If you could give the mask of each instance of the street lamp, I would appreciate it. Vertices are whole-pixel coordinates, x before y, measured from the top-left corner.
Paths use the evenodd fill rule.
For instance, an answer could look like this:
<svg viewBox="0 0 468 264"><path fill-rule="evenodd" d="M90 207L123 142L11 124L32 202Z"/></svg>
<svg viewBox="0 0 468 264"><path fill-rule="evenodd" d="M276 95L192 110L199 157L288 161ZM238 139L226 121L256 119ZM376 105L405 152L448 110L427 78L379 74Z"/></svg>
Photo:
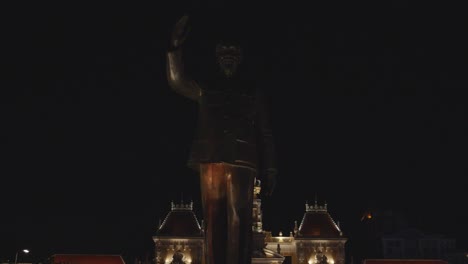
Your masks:
<svg viewBox="0 0 468 264"><path fill-rule="evenodd" d="M17 251L15 257L15 264L17 264L18 257L19 251ZM29 250L28 249L24 249L20 251L24 252L22 253L28 254L29 252Z"/></svg>

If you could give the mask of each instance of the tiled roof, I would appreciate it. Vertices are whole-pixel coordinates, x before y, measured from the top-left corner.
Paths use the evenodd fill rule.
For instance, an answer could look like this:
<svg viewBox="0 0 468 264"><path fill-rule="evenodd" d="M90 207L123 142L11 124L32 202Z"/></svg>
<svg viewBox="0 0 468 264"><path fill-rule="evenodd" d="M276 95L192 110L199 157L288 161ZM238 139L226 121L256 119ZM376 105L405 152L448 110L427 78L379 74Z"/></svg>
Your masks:
<svg viewBox="0 0 468 264"><path fill-rule="evenodd" d="M333 220L327 211L326 205L324 206L317 206L317 204L309 206L310 205L306 204L306 211L296 234L296 238L342 238L342 233L337 224Z"/></svg>
<svg viewBox="0 0 468 264"><path fill-rule="evenodd" d="M88 254L90 255L84 254L57 254L52 256L52 264L109 264L126 264L120 255L96 255Z"/></svg>
<svg viewBox="0 0 468 264"><path fill-rule="evenodd" d="M173 205L171 211L167 215L165 219L156 232L156 236L169 237L202 237L203 233L199 223L193 211L191 206Z"/></svg>
<svg viewBox="0 0 468 264"><path fill-rule="evenodd" d="M367 259L365 260L364 260L363 264L448 264L448 262L443 260L433 259Z"/></svg>

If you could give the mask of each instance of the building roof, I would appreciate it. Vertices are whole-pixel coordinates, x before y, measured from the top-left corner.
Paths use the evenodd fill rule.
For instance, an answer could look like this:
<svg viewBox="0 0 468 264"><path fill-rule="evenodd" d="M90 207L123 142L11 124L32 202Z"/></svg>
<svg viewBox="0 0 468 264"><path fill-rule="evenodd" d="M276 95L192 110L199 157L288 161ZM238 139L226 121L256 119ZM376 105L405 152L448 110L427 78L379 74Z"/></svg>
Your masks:
<svg viewBox="0 0 468 264"><path fill-rule="evenodd" d="M448 262L443 260L435 259L367 259L365 260L364 260L363 264L448 264Z"/></svg>
<svg viewBox="0 0 468 264"><path fill-rule="evenodd" d="M56 254L52 256L52 264L59 264L63 263L70 264L126 264L120 255L104 255L82 254Z"/></svg>
<svg viewBox="0 0 468 264"><path fill-rule="evenodd" d="M343 238L342 232L339 227L332 218L329 214L327 210L327 203L323 206L318 206L316 201L314 205L308 205L306 202L306 211L304 215L300 225L296 232L296 238Z"/></svg>
<svg viewBox="0 0 468 264"><path fill-rule="evenodd" d="M203 237L203 232L199 223L196 216L193 211L193 203L187 204L177 204L171 203L171 211L167 215L162 223L159 227L156 233L156 237Z"/></svg>

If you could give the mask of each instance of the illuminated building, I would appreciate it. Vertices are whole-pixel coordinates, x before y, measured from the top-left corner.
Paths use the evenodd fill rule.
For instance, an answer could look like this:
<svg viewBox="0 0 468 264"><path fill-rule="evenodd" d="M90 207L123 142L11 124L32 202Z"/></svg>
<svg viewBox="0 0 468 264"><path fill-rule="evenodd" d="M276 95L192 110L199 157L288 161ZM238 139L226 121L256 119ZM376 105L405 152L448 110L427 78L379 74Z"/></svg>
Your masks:
<svg viewBox="0 0 468 264"><path fill-rule="evenodd" d="M282 255L286 257L291 264L345 264L345 245L347 238L343 234L338 224L332 218L327 210L327 204L319 206L316 200L313 205L305 204L305 212L299 227L295 224L294 231L289 234L289 236L284 236L280 232L279 236L272 236L271 232L267 232L266 241L268 249L275 250Z"/></svg>
<svg viewBox="0 0 468 264"><path fill-rule="evenodd" d="M155 245L155 260L156 264L182 263L189 264L191 263L198 264L204 263L203 259L204 245L204 232L197 219L193 211L193 202L186 204L175 204L171 201L171 210L167 215L162 223L159 224L156 234L153 238Z"/></svg>
<svg viewBox="0 0 468 264"><path fill-rule="evenodd" d="M263 230L263 224L260 194L260 181L255 179L253 209L253 241L252 264L302 264L344 264L345 258L345 244L347 240L343 235L338 224L332 219L327 210L327 205L319 206L316 201L314 205L306 205L306 210L300 226L295 225L295 230L288 236L272 236L270 232ZM204 264L203 251L203 240L204 232L193 211L193 203L187 204L176 204L172 203L170 211L163 222L158 227L156 234L153 238L155 245L156 264L184 263L189 264Z"/></svg>

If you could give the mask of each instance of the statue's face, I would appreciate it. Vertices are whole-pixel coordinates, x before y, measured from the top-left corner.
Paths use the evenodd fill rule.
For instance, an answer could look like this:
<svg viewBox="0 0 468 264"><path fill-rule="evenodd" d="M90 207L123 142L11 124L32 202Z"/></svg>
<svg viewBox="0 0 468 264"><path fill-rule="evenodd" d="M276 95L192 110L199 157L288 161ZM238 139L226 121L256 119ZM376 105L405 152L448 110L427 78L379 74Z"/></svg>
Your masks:
<svg viewBox="0 0 468 264"><path fill-rule="evenodd" d="M218 44L216 48L216 53L217 61L219 65L222 72L229 78L233 76L237 71L237 69L241 61L241 51L239 46L235 45L222 44Z"/></svg>

